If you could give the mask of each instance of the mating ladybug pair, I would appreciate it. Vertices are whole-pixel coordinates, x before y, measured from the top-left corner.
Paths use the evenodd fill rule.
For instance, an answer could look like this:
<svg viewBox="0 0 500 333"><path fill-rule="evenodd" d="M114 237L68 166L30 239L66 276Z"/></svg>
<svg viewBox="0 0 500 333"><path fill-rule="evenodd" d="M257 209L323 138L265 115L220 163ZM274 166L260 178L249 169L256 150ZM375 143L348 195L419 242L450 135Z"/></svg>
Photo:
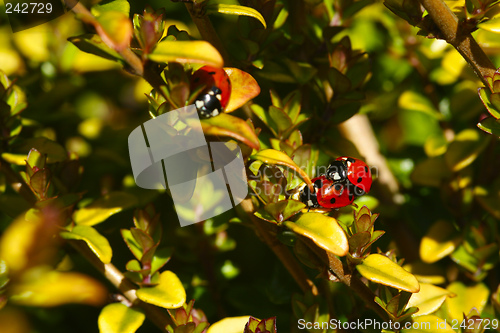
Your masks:
<svg viewBox="0 0 500 333"><path fill-rule="evenodd" d="M311 192L308 186L304 186L300 191L300 200L307 205L309 209L323 208L324 209L337 209L352 204L355 198L365 194L370 190L372 182L371 172L368 166L362 161L358 159L343 156L338 158L328 166L326 173L312 179L315 192Z"/></svg>
<svg viewBox="0 0 500 333"><path fill-rule="evenodd" d="M204 119L216 116L223 112L227 105L231 94L231 83L229 77L223 69L209 66L203 66L192 74L190 86L191 92L204 86L194 102L200 118Z"/></svg>

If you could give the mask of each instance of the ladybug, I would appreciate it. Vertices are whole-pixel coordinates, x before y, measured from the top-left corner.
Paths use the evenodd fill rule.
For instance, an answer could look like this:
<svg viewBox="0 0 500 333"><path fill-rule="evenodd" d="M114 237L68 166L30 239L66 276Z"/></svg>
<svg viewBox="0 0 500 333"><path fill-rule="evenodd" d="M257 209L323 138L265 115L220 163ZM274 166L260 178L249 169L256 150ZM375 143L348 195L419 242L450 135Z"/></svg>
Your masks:
<svg viewBox="0 0 500 333"><path fill-rule="evenodd" d="M218 115L223 112L229 101L231 90L231 83L229 77L223 69L210 66L203 66L192 74L190 85L191 92L203 87L200 93L196 98L194 103L200 117L201 118L210 118Z"/></svg>
<svg viewBox="0 0 500 333"><path fill-rule="evenodd" d="M348 182L335 182L327 178L327 175L321 175L311 180L314 188L314 194L309 189L309 187L305 186L300 190L300 200L307 205L308 209L316 209L320 208L329 209L334 209L343 207L352 204L356 196L354 194L354 186Z"/></svg>
<svg viewBox="0 0 500 333"><path fill-rule="evenodd" d="M357 159L351 157L341 156L331 163L327 170L326 174L329 179L336 180L332 177L342 178L338 181L345 181L343 178L345 177L343 171L338 173L339 167L339 162L345 164L346 175L347 179L354 187L354 192L355 196L360 196L365 194L369 192L371 188L372 183L372 179L371 172L367 164L361 160Z"/></svg>

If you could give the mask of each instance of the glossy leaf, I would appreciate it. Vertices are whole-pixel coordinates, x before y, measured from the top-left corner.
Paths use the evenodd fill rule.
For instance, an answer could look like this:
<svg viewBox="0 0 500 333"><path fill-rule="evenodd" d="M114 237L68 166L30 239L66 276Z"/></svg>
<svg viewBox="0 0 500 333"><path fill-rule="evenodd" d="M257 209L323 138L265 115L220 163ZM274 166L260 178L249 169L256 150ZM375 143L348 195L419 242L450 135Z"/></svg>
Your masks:
<svg viewBox="0 0 500 333"><path fill-rule="evenodd" d="M457 134L453 142L451 142L445 155L445 159L448 166L452 171L458 171L471 164L486 147L489 141L489 137L482 133L472 129L467 129Z"/></svg>
<svg viewBox="0 0 500 333"><path fill-rule="evenodd" d="M70 303L85 304L99 306L106 302L108 294L107 289L98 281L88 276L79 273L51 271L37 275L31 274L29 278L12 286L10 300L20 305L30 306L47 307L57 306Z"/></svg>
<svg viewBox="0 0 500 333"><path fill-rule="evenodd" d="M373 282L379 283L385 285L398 289L414 293L418 292L420 289L419 283L413 274L409 273L400 266L384 255L378 254L371 254L360 264L356 266L356 268L362 276Z"/></svg>
<svg viewBox="0 0 500 333"><path fill-rule="evenodd" d="M152 53L148 54L148 58L155 62L166 63L170 62L187 63L196 63L208 65L220 68L223 66L223 59L219 52L209 43L205 41L163 41L157 44Z"/></svg>
<svg viewBox="0 0 500 333"><path fill-rule="evenodd" d="M128 47L133 33L133 28L128 16L121 12L117 11L107 11L96 17L99 24L95 24L96 30L103 41L109 46L118 51L121 51Z"/></svg>
<svg viewBox="0 0 500 333"><path fill-rule="evenodd" d="M89 247L96 255L102 262L106 264L111 262L112 254L112 249L107 239L103 235L99 234L97 230L89 226L85 225L77 225L70 231L61 232L60 234L62 238L66 239L70 239L81 240L87 243Z"/></svg>
<svg viewBox="0 0 500 333"><path fill-rule="evenodd" d="M487 117L479 122L477 125L480 129L490 134L500 137L500 121L492 117Z"/></svg>
<svg viewBox="0 0 500 333"><path fill-rule="evenodd" d="M304 213L294 222L284 222L285 226L296 233L312 240L317 246L338 256L345 256L348 252L349 249L348 242L345 232L334 218L318 213Z"/></svg>
<svg viewBox="0 0 500 333"><path fill-rule="evenodd" d="M73 218L76 224L91 226L102 222L111 216L123 210L134 206L137 202L137 198L131 194L124 192L112 192L96 200L87 206L79 209L73 214Z"/></svg>
<svg viewBox="0 0 500 333"><path fill-rule="evenodd" d="M241 107L249 101L256 97L260 94L260 87L255 79L249 74L239 69L230 67L224 68L230 79L231 83L231 94L229 102L224 111L227 112L231 112Z"/></svg>
<svg viewBox="0 0 500 333"><path fill-rule="evenodd" d="M447 299L446 302L449 316L453 319L460 321L463 319L463 315L469 313L472 308L476 308L481 313L485 307L489 296L489 290L487 286L481 283L471 286L467 286L460 282L454 282L447 286L447 290L456 295L456 297Z"/></svg>
<svg viewBox="0 0 500 333"><path fill-rule="evenodd" d="M478 89L478 93L481 100L484 105L488 111L494 118L499 119L500 117L500 111L495 104L492 103L491 99L492 95L489 89L483 87Z"/></svg>
<svg viewBox="0 0 500 333"><path fill-rule="evenodd" d="M420 292L412 294L407 304L406 308L414 307L418 307L419 311L413 316L418 316L430 314L434 312L439 309L446 299L448 297L453 295L451 292L445 289L435 286L431 284L421 283L420 286Z"/></svg>
<svg viewBox="0 0 500 333"><path fill-rule="evenodd" d="M306 205L300 202L293 200L282 200L276 203L270 203L265 206L265 210L272 215L274 219L278 222L282 222L288 219L301 211Z"/></svg>
<svg viewBox="0 0 500 333"><path fill-rule="evenodd" d="M213 13L217 13L233 15L246 16L252 17L260 21L265 28L267 28L266 22L261 14L256 10L250 7L242 6L238 5L224 4L214 4L212 5L207 5L206 8L209 14Z"/></svg>
<svg viewBox="0 0 500 333"><path fill-rule="evenodd" d="M168 309L178 308L184 304L186 300L186 293L181 282L175 273L169 271L165 271L160 274L159 284L152 287L143 287L136 292L138 298L144 302Z"/></svg>
<svg viewBox="0 0 500 333"><path fill-rule="evenodd" d="M260 145L258 138L254 131L248 124L248 123L241 119L230 115L222 113L216 117L212 117L201 122L204 134L209 136L211 135L221 137L229 137L237 140L254 149L259 149Z"/></svg>
<svg viewBox="0 0 500 333"><path fill-rule="evenodd" d="M113 303L104 307L101 312L98 319L99 333L134 333L141 326L145 319L145 315L141 312L133 308L131 308L121 303Z"/></svg>
<svg viewBox="0 0 500 333"><path fill-rule="evenodd" d="M129 16L130 12L130 5L128 1L126 0L113 0L113 1L102 4L98 4L93 6L92 5L91 12L94 16L98 16L102 14L107 12L112 11L120 12L127 16Z"/></svg>
<svg viewBox="0 0 500 333"><path fill-rule="evenodd" d="M133 236L130 230L126 229L121 229L122 238L123 238L125 242L129 249L132 253L138 260L142 260L143 251L139 244L138 243Z"/></svg>
<svg viewBox="0 0 500 333"><path fill-rule="evenodd" d="M207 333L239 333L243 332L246 324L249 320L250 316L242 316L240 317L228 317L221 320L211 325L208 329Z"/></svg>
<svg viewBox="0 0 500 333"><path fill-rule="evenodd" d="M434 315L426 315L424 316L420 316L413 319L413 323L411 328L403 329L400 331L403 333L456 333L445 319L440 318ZM404 327L403 325L400 326Z"/></svg>
<svg viewBox="0 0 500 333"><path fill-rule="evenodd" d="M289 156L282 152L272 149L266 149L259 152L249 157L252 159L258 160L271 165L279 165L284 166L298 173L301 178L308 184L311 185L311 181L306 172L299 167Z"/></svg>
<svg viewBox="0 0 500 333"><path fill-rule="evenodd" d="M477 28L496 33L500 33L500 18L496 18L492 19L486 20L481 23L477 25Z"/></svg>
<svg viewBox="0 0 500 333"><path fill-rule="evenodd" d="M426 263L433 263L445 257L454 251L460 240L456 230L451 223L444 220L439 220L431 226L426 235L422 239L420 246L420 256L422 261Z"/></svg>
<svg viewBox="0 0 500 333"><path fill-rule="evenodd" d="M103 58L111 60L122 60L122 56L117 52L105 44L99 35L95 34L85 34L80 36L70 37L68 40L72 43L79 49L84 52L96 55Z"/></svg>

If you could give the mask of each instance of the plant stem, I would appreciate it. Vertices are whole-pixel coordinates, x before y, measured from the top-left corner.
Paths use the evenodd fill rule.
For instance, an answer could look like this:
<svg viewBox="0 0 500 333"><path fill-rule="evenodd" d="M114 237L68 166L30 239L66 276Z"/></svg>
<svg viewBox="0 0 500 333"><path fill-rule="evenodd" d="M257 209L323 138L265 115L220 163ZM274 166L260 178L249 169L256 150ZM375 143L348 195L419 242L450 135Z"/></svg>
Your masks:
<svg viewBox="0 0 500 333"><path fill-rule="evenodd" d="M158 307L145 303L138 299L136 295L136 288L112 263L106 264L102 263L88 247L83 241L77 240L68 240L71 246L77 250L82 255L99 271L104 275L107 280L121 292L133 305L141 308L149 319L163 332L168 333L166 326L169 325L175 326L167 311Z"/></svg>
<svg viewBox="0 0 500 333"><path fill-rule="evenodd" d="M427 11L442 33L445 40L450 44L454 46L457 50L473 69L475 73L481 80L486 87L492 89L486 79L486 76L492 77L496 70L496 68L469 32L464 30L460 24L457 17L444 2L443 0L419 0L422 5Z"/></svg>
<svg viewBox="0 0 500 333"><path fill-rule="evenodd" d="M280 260L295 280L303 292L312 291L313 295L318 295L318 290L313 281L309 278L290 252L285 246L269 233L269 222L262 221L253 215L254 208L250 199L245 199L240 205L251 220L255 227L259 235L266 244L267 244Z"/></svg>
<svg viewBox="0 0 500 333"><path fill-rule="evenodd" d="M230 63L229 56L226 50L213 26L210 19L206 14L199 16L196 9L199 5L191 3L186 2L185 5L202 38L214 46L218 50L222 57L226 66Z"/></svg>

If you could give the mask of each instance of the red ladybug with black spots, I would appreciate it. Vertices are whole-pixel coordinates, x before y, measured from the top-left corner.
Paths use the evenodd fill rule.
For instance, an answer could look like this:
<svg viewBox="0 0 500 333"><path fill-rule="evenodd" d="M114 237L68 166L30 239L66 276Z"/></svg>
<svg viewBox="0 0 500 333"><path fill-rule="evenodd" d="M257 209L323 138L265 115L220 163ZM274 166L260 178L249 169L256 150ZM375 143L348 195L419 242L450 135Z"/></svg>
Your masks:
<svg viewBox="0 0 500 333"><path fill-rule="evenodd" d="M334 181L345 181L345 177L354 187L354 192L355 196L361 196L370 191L372 183L371 171L366 163L356 158L341 156L331 163L327 169L326 177Z"/></svg>
<svg viewBox="0 0 500 333"><path fill-rule="evenodd" d="M195 91L201 87L203 87L201 91L194 102L200 118L210 118L218 115L223 112L227 105L231 94L231 83L229 77L223 69L210 66L203 66L192 74L190 85L191 91Z"/></svg>

